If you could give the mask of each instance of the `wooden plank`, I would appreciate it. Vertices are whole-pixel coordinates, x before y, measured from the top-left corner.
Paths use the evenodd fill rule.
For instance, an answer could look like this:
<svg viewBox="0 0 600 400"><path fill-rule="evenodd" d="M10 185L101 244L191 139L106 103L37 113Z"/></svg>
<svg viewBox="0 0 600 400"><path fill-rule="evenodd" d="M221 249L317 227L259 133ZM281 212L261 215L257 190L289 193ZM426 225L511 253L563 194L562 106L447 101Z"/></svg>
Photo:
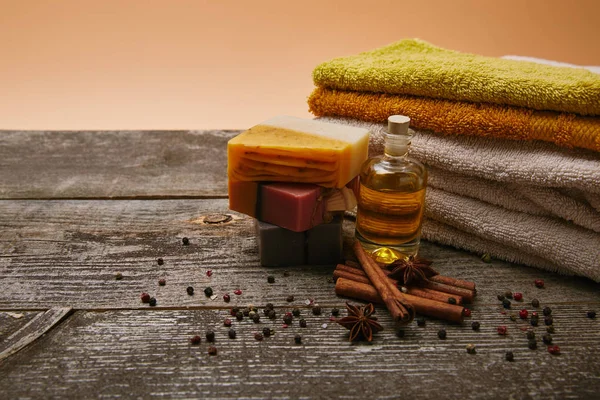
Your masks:
<svg viewBox="0 0 600 400"><path fill-rule="evenodd" d="M485 319L479 332L428 320L426 327L417 327L414 323L407 327L403 338L398 338L390 328L391 320L381 309L377 311L385 331L376 335L373 343L347 343L347 330L329 321L328 312L318 317L304 312L309 327L301 328L295 323L285 330L279 323L263 322L256 324L248 320L233 323L238 337L230 340L222 323L227 314L224 310L156 310L145 312L126 310L97 313L80 311L47 335L0 365L0 390L6 398L59 398L120 397L137 398L158 396L169 398L399 398L423 399L572 398L594 398L600 389L600 348L597 344L598 320L590 320L580 315L587 306L582 304L555 311L558 325L553 341L561 347L561 355L550 355L542 345L536 350L528 350L524 333L509 326L508 336L499 336L495 331L495 324L508 322L489 310L481 309L482 313L497 316ZM208 356L204 331L214 329L218 356ZM254 332L264 327L274 327L275 335L260 342L253 339ZM195 334L202 335L202 344L193 347L188 340ZM439 340L436 334L441 327L447 328L447 339ZM467 354L465 348L468 343L476 344L477 354ZM514 351L515 362L504 361L506 350ZM294 334L302 334L302 345L294 344ZM544 328L538 327L538 341Z"/></svg>
<svg viewBox="0 0 600 400"><path fill-rule="evenodd" d="M297 305L311 297L326 304L340 304L334 293L334 285L330 279L334 266L270 268L260 266L252 218L227 211L227 200L156 200L116 201L93 200L63 201L0 201L0 278L4 289L0 293L0 310L45 309L52 307L70 307L82 309L149 308L138 299L142 291L157 297L158 307L178 308L191 307L217 308L229 306L220 297L225 293L231 294L233 304L261 304L268 301L277 302L293 294ZM600 285L583 278L569 278L534 269L498 261L486 264L476 256L447 247L424 242L420 254L434 261L434 266L443 274L477 282L478 290L475 305L499 305L496 295L507 290L523 292L525 305L536 297L544 304L600 303ZM231 220L221 224L204 224L203 217L215 213L231 215ZM211 300L204 295L203 288L211 286L218 298ZM350 240L353 230L353 222L345 221L346 240ZM546 280L546 289L536 289L533 281L538 278ZM191 285L197 290L194 296L187 295L186 288ZM190 237L190 246L182 246L181 238ZM274 284L267 283L267 276L272 274L277 278ZM166 278L166 286L157 285L160 278ZM166 263L160 267L156 261L161 256ZM122 281L114 278L118 271L123 275ZM239 296L232 294L237 288L244 293ZM208 270L214 271L210 278L205 274Z"/></svg>
<svg viewBox="0 0 600 400"><path fill-rule="evenodd" d="M9 337L31 321L35 317L41 312L39 311L0 311L0 348L4 347L7 339Z"/></svg>
<svg viewBox="0 0 600 400"><path fill-rule="evenodd" d="M9 357L33 342L43 335L67 316L73 310L67 307L53 308L45 312L38 314L20 329L9 336L0 343L0 361Z"/></svg>
<svg viewBox="0 0 600 400"><path fill-rule="evenodd" d="M155 197L206 197L227 195L225 143L239 131L212 130L207 131L0 131L0 171L9 172L0 174L0 198L6 199L25 198L114 198Z"/></svg>

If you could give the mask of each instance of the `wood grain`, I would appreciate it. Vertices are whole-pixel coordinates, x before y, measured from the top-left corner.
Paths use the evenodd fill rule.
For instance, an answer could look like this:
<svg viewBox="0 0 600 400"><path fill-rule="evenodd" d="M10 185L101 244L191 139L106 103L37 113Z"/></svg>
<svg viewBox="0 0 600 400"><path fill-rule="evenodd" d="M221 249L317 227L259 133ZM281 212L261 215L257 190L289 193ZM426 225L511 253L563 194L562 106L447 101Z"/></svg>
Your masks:
<svg viewBox="0 0 600 400"><path fill-rule="evenodd" d="M227 314L221 310L181 310L142 312L131 310L101 312L79 312L40 340L0 365L0 389L6 398L29 397L38 398L155 397L178 398L345 398L353 399L383 397L420 399L443 398L464 399L501 398L530 399L593 398L600 389L600 371L597 323L580 315L586 306L579 305L556 310L557 328L553 342L561 346L562 354L554 357L542 345L536 350L528 349L525 334L511 325L507 336L500 336L494 331L497 323L509 324L500 313L483 321L479 332L429 320L424 328L413 323L404 329L405 336L399 339L389 328L393 323L384 309L377 309L384 331L377 334L372 344L347 342L347 330L329 321L328 312L320 316L304 313L308 326L301 329L295 320L291 327L284 329L279 323L263 322L256 324L248 320L233 323L238 337L230 340L222 323ZM208 356L204 334L207 329L215 329L218 356ZM253 333L264 327L274 327L275 335L260 342L254 340ZM193 347L188 340L195 334L202 335L202 344ZM436 334L441 327L447 328L447 339L439 340ZM465 348L468 343L476 344L477 354L467 354ZM506 350L514 351L515 361L511 363L504 360ZM567 322L577 323L581 329L573 334ZM302 345L294 344L294 334L302 334ZM544 328L538 327L538 341Z"/></svg>
<svg viewBox="0 0 600 400"><path fill-rule="evenodd" d="M0 171L11 171L0 175L0 198L46 199L51 198L125 198L148 197L194 197L227 196L226 171L226 142L239 131L209 131L0 131Z"/></svg>

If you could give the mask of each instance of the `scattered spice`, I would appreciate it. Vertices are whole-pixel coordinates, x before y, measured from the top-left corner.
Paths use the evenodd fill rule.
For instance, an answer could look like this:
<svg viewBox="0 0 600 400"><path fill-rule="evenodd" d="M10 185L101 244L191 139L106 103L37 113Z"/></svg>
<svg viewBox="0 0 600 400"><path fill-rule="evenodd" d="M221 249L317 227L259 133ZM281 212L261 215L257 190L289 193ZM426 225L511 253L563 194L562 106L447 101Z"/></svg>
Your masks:
<svg viewBox="0 0 600 400"><path fill-rule="evenodd" d="M228 318L224 320L224 326L229 327L233 324L232 323L231 319Z"/></svg>
<svg viewBox="0 0 600 400"><path fill-rule="evenodd" d="M339 314L339 309L337 308L333 308L331 311L331 315L336 316L340 315Z"/></svg>
<svg viewBox="0 0 600 400"><path fill-rule="evenodd" d="M166 285L166 281L163 277L162 279L159 279L158 283L160 286L164 286Z"/></svg>
<svg viewBox="0 0 600 400"><path fill-rule="evenodd" d="M513 299L517 301L522 301L523 297L523 294L519 292L517 292L513 294Z"/></svg>
<svg viewBox="0 0 600 400"><path fill-rule="evenodd" d="M546 306L546 307L543 308L543 315L546 316L550 316L552 314L552 310L551 308Z"/></svg>
<svg viewBox="0 0 600 400"><path fill-rule="evenodd" d="M186 289L187 294L191 296L192 295L194 294L194 288L192 286L188 286Z"/></svg>
<svg viewBox="0 0 600 400"><path fill-rule="evenodd" d="M265 306L265 310L273 310L274 308L274 307L273 303L267 303Z"/></svg>
<svg viewBox="0 0 600 400"><path fill-rule="evenodd" d="M469 344L466 346L466 350L468 354L476 354L476 346L473 344Z"/></svg>
<svg viewBox="0 0 600 400"><path fill-rule="evenodd" d="M252 317L253 322L255 323L259 323L260 321L260 315L257 313L255 313Z"/></svg>
<svg viewBox="0 0 600 400"><path fill-rule="evenodd" d="M384 329L377 321L376 317L372 317L376 310L371 302L364 306L356 306L346 302L346 307L348 312L348 316L337 320L337 323L350 330L349 340L352 341L359 339L364 339L371 342L374 334Z"/></svg>
<svg viewBox="0 0 600 400"><path fill-rule="evenodd" d="M424 317L420 317L416 318L417 325L420 327L424 327L426 323L426 321Z"/></svg>
<svg viewBox="0 0 600 400"><path fill-rule="evenodd" d="M164 262L163 258L158 258L157 260L157 264L159 265L163 265L164 263Z"/></svg>
<svg viewBox="0 0 600 400"><path fill-rule="evenodd" d="M514 355L512 351L507 351L505 354L505 359L510 362L514 361Z"/></svg>
<svg viewBox="0 0 600 400"><path fill-rule="evenodd" d="M506 291L504 294L505 298L510 299L514 298L513 297L513 293L510 291Z"/></svg>
<svg viewBox="0 0 600 400"><path fill-rule="evenodd" d="M503 301L505 300L505 296L502 294L498 294L500 295L497 295L498 300L502 302Z"/></svg>
<svg viewBox="0 0 600 400"><path fill-rule="evenodd" d="M152 307L156 306L157 302L156 298L152 297L151 297L148 302L151 307Z"/></svg>
<svg viewBox="0 0 600 400"><path fill-rule="evenodd" d="M232 316L236 316L237 312L239 311L239 307L232 307L230 310L230 315Z"/></svg>
<svg viewBox="0 0 600 400"><path fill-rule="evenodd" d="M269 310L268 314L268 318L272 320L275 319L276 319L276 314L275 310Z"/></svg>
<svg viewBox="0 0 600 400"><path fill-rule="evenodd" d="M547 333L548 333L552 334L555 333L555 330L553 325L549 325L551 326L547 326L546 329Z"/></svg>
<svg viewBox="0 0 600 400"><path fill-rule="evenodd" d="M182 244L186 246L189 245L190 241L189 243L189 238L185 237L183 237L182 240Z"/></svg>
<svg viewBox="0 0 600 400"><path fill-rule="evenodd" d="M294 340L296 344L300 344L302 343L302 339L301 335L297 334L294 336Z"/></svg>
<svg viewBox="0 0 600 400"><path fill-rule="evenodd" d="M538 326L539 322L539 318L537 314L538 313L532 312L531 318L530 320L530 324L533 326Z"/></svg>
<svg viewBox="0 0 600 400"><path fill-rule="evenodd" d="M464 317L471 317L471 310L468 308L463 308L463 311L462 312Z"/></svg>
<svg viewBox="0 0 600 400"><path fill-rule="evenodd" d="M254 311L249 311L247 316L251 319L255 318L254 317L257 313Z"/></svg>
<svg viewBox="0 0 600 400"><path fill-rule="evenodd" d="M191 344L194 345L199 345L201 342L201 337L198 335L194 335L190 340Z"/></svg>
<svg viewBox="0 0 600 400"><path fill-rule="evenodd" d="M236 337L236 331L232 328L233 329L229 329L228 334L229 338L231 339L235 339Z"/></svg>
<svg viewBox="0 0 600 400"><path fill-rule="evenodd" d="M538 299L534 298L531 303L532 305L532 307L537 308L540 306L540 303Z"/></svg>
<svg viewBox="0 0 600 400"><path fill-rule="evenodd" d="M446 330L442 328L443 329L438 330L438 331L437 335L439 339L446 339L447 335L447 334Z"/></svg>
<svg viewBox="0 0 600 400"><path fill-rule="evenodd" d="M481 256L481 260L486 263L491 263L492 259L490 254L488 253L486 253Z"/></svg>
<svg viewBox="0 0 600 400"><path fill-rule="evenodd" d="M223 300L226 302L230 302L231 298L229 294L224 294L223 296Z"/></svg>
<svg viewBox="0 0 600 400"><path fill-rule="evenodd" d="M528 316L528 311L527 309L523 309L519 311L519 317L522 319L526 319Z"/></svg>
<svg viewBox="0 0 600 400"><path fill-rule="evenodd" d="M214 342L215 338L215 334L214 331L210 330L209 329L206 333L206 338L208 342Z"/></svg>
<svg viewBox="0 0 600 400"><path fill-rule="evenodd" d="M210 287L206 287L204 290L204 292L207 297L211 297L213 294L213 289Z"/></svg>
<svg viewBox="0 0 600 400"><path fill-rule="evenodd" d="M502 302L502 304L505 309L509 309L511 308L511 304L510 300L506 299L505 298Z"/></svg>
<svg viewBox="0 0 600 400"><path fill-rule="evenodd" d="M240 295L242 294L242 290L238 289L234 291L235 296L236 295Z"/></svg>
<svg viewBox="0 0 600 400"><path fill-rule="evenodd" d="M118 280L122 280L123 278L123 276L121 272L117 272L115 275L115 279Z"/></svg>
<svg viewBox="0 0 600 400"><path fill-rule="evenodd" d="M503 336L507 335L507 330L506 326L498 326L497 328L497 332L498 334Z"/></svg>
<svg viewBox="0 0 600 400"><path fill-rule="evenodd" d="M255 340L260 341L264 340L262 339L264 338L262 333L257 332L257 333L254 334L254 336Z"/></svg>
<svg viewBox="0 0 600 400"><path fill-rule="evenodd" d="M553 317L549 316L548 316L544 318L544 322L546 326L554 325L553 324Z"/></svg>
<svg viewBox="0 0 600 400"><path fill-rule="evenodd" d="M299 326L303 328L306 328L307 327L307 323L305 319L300 319L299 322Z"/></svg>
<svg viewBox="0 0 600 400"><path fill-rule="evenodd" d="M537 279L534 281L534 285L538 288L544 288L545 284L543 280L541 279Z"/></svg>
<svg viewBox="0 0 600 400"><path fill-rule="evenodd" d="M149 303L151 297L147 292L146 294L145 292L141 294L141 299L142 303Z"/></svg>
<svg viewBox="0 0 600 400"><path fill-rule="evenodd" d="M480 322L476 321L473 321L471 325L472 329L475 330L479 330L480 328Z"/></svg>
<svg viewBox="0 0 600 400"><path fill-rule="evenodd" d="M448 299L448 303L454 305L458 304L457 303L456 298L452 297L449 297Z"/></svg>
<svg viewBox="0 0 600 400"><path fill-rule="evenodd" d="M532 339L528 340L528 348L532 350L538 349L537 348L537 343L535 339Z"/></svg>
<svg viewBox="0 0 600 400"><path fill-rule="evenodd" d="M238 311L235 316L238 321L242 321L244 317L244 315L242 311Z"/></svg>
<svg viewBox="0 0 600 400"><path fill-rule="evenodd" d="M319 306L314 306L312 309L313 316L314 315L321 315L322 312L322 308Z"/></svg>
<svg viewBox="0 0 600 400"><path fill-rule="evenodd" d="M288 325L290 325L291 324L293 319L291 315L286 314L283 318L283 322Z"/></svg>
<svg viewBox="0 0 600 400"><path fill-rule="evenodd" d="M513 313L512 312L509 316L510 320L512 321L516 321L517 319L516 315Z"/></svg>
<svg viewBox="0 0 600 400"><path fill-rule="evenodd" d="M552 345L554 346L548 346L547 350L548 350L549 353L553 355L557 355L560 354L560 347L556 345Z"/></svg>
<svg viewBox="0 0 600 400"><path fill-rule="evenodd" d="M218 351L216 347L212 346L209 346L208 349L208 354L212 356L213 356L217 355Z"/></svg>
<svg viewBox="0 0 600 400"><path fill-rule="evenodd" d="M588 310L586 314L588 318L592 319L596 318L596 311L590 310L589 312Z"/></svg>
<svg viewBox="0 0 600 400"><path fill-rule="evenodd" d="M545 334L544 336L543 334L542 340L544 344L549 345L552 343L552 336L549 334Z"/></svg>
<svg viewBox="0 0 600 400"><path fill-rule="evenodd" d="M272 283L271 284L275 282L275 277L273 275L269 275L267 278L268 283Z"/></svg>
<svg viewBox="0 0 600 400"><path fill-rule="evenodd" d="M211 270L207 270L206 273L207 277L211 277L213 273L213 271Z"/></svg>
<svg viewBox="0 0 600 400"><path fill-rule="evenodd" d="M264 327L262 333L263 331L263 336L266 337L270 337L271 335L271 329L267 327Z"/></svg>
<svg viewBox="0 0 600 400"><path fill-rule="evenodd" d="M295 317L299 317L301 314L301 310L299 308L295 307L292 311L292 315Z"/></svg>
<svg viewBox="0 0 600 400"><path fill-rule="evenodd" d="M438 272L431 268L432 261L411 256L407 260L403 259L400 259L389 265L393 268L389 276L404 285L410 285L411 283L427 281L430 276L438 275Z"/></svg>
<svg viewBox="0 0 600 400"><path fill-rule="evenodd" d="M526 332L526 336L528 340L536 339L535 338L535 332L533 330L529 330Z"/></svg>
<svg viewBox="0 0 600 400"><path fill-rule="evenodd" d="M292 302L294 301L294 297L293 295L289 295L286 299L287 302Z"/></svg>

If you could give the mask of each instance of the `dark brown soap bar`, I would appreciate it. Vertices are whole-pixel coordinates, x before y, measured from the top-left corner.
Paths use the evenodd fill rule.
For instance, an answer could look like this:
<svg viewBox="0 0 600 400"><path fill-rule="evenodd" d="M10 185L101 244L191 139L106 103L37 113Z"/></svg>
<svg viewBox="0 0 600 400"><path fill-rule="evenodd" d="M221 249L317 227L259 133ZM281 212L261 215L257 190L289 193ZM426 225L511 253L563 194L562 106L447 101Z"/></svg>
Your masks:
<svg viewBox="0 0 600 400"><path fill-rule="evenodd" d="M342 224L343 220L341 216L336 216L332 222L320 225L303 232L296 232L261 221L255 220L255 224L258 240L260 261L262 265L267 266L325 265L330 264L337 264L342 258Z"/></svg>

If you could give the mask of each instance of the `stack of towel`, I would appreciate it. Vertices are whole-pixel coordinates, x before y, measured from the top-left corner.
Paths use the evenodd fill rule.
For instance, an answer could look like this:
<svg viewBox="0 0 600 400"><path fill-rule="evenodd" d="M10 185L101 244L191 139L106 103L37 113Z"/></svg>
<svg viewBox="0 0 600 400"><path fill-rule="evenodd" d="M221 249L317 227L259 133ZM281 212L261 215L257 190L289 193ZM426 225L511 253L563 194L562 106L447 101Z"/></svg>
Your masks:
<svg viewBox="0 0 600 400"><path fill-rule="evenodd" d="M427 165L430 173L423 238L510 261L568 274L578 274L600 282L600 75L584 69L549 65L520 60L490 58L441 49L419 40L404 40L380 49L323 63L313 73L316 88L309 99L310 111L327 120L372 129L370 155L382 154L383 133L388 115L401 114L410 116L415 130L410 154Z"/></svg>

